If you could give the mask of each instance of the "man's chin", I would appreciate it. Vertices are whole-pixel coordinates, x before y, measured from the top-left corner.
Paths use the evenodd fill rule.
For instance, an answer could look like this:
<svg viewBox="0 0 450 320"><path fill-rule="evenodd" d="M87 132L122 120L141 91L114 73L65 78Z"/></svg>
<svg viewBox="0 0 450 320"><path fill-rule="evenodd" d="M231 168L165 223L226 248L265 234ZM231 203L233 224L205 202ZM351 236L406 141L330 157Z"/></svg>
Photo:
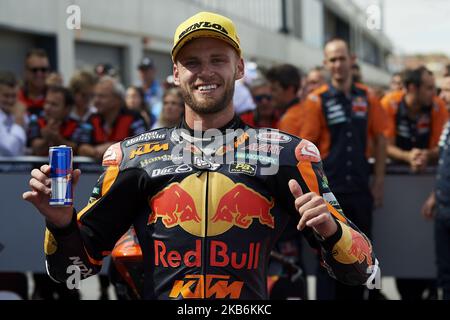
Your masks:
<svg viewBox="0 0 450 320"><path fill-rule="evenodd" d="M204 115L213 114L218 112L222 110L222 109L217 108L217 105L196 105L191 108L196 112L196 113Z"/></svg>
<svg viewBox="0 0 450 320"><path fill-rule="evenodd" d="M205 110L207 113L207 111L215 108L218 102L218 99L210 98L206 98L202 97L201 99L194 99L195 108L198 110Z"/></svg>
<svg viewBox="0 0 450 320"><path fill-rule="evenodd" d="M224 104L219 102L215 101L214 102L208 103L197 103L191 107L196 113L206 115L214 114L219 112L225 109L226 105L222 105Z"/></svg>
<svg viewBox="0 0 450 320"><path fill-rule="evenodd" d="M191 108L195 112L199 114L205 115L209 115L218 113L224 110L231 103L233 96L233 91L234 87L232 85L227 92L227 90L223 92L216 92L209 94L199 94L199 92L185 92L183 95L185 101Z"/></svg>

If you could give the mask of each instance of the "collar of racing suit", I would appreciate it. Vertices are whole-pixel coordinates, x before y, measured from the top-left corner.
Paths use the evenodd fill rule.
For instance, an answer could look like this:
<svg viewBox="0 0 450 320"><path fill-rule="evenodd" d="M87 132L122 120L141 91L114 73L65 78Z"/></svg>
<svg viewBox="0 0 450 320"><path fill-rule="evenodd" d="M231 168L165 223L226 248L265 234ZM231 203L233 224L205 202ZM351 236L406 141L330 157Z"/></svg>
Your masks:
<svg viewBox="0 0 450 320"><path fill-rule="evenodd" d="M235 114L234 116L227 124L220 128L216 128L223 133L226 133L227 128L228 129L233 129L244 128L245 126L244 124L239 117ZM194 129L190 128L188 124L187 125L186 120L183 116L183 120L178 124L177 129L183 129L187 130L190 134L192 136L196 135Z"/></svg>
<svg viewBox="0 0 450 320"><path fill-rule="evenodd" d="M204 131L194 130L188 126L184 118L179 124L171 133L171 140L176 143L187 142L191 144L194 144L202 150L203 154L207 156L215 153L215 151L225 145L236 142L239 137L244 134L244 130L248 127L236 114L225 126L220 128ZM205 144L209 147L204 148Z"/></svg>

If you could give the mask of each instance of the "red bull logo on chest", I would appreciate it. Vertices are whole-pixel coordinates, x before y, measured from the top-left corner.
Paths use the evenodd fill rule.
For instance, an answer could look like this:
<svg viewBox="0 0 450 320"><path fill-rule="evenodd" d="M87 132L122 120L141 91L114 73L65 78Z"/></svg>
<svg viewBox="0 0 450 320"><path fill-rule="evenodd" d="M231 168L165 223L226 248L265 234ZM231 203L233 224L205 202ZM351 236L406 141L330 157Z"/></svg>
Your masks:
<svg viewBox="0 0 450 320"><path fill-rule="evenodd" d="M235 226L239 228L246 229L256 223L272 229L275 229L275 219L271 212L274 205L273 199L268 199L254 190L241 183L234 183L231 179L220 173L214 172L198 176L194 174L187 177L180 182L173 183L162 190L149 200L151 211L147 224L155 224L159 219L167 229L179 226L189 233L201 237L218 235L223 233Z"/></svg>

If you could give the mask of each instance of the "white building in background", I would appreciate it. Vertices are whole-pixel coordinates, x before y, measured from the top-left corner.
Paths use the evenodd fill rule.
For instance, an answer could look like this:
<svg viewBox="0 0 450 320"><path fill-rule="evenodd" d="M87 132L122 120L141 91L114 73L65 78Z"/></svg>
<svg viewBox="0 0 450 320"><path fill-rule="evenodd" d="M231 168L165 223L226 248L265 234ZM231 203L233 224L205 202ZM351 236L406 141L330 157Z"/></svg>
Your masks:
<svg viewBox="0 0 450 320"><path fill-rule="evenodd" d="M276 63L291 63L305 70L322 63L322 46L327 39L338 36L348 40L360 63L365 81L372 84L388 84L389 75L386 69L386 60L392 49L390 42L380 30L367 27L368 14L357 7L349 0L176 0L0 0L0 70L10 70L21 76L25 52L32 47L42 47L49 52L52 66L63 74L66 83L76 68L92 69L97 63L110 63L117 68L125 83L131 83L137 80L136 66L143 55L152 56L158 68L158 76L161 80L172 72L170 53L174 31L179 23L199 11L213 11L229 16L237 26L245 57L266 66ZM67 29L67 22L73 12L67 13L67 8L73 4L80 8L81 29Z"/></svg>

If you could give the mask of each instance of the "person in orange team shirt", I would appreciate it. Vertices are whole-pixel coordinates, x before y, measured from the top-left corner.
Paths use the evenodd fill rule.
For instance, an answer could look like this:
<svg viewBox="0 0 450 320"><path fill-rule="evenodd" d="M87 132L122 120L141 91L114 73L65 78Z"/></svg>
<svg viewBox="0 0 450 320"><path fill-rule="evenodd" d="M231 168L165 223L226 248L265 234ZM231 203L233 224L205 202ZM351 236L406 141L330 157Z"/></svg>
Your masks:
<svg viewBox="0 0 450 320"><path fill-rule="evenodd" d="M383 192L386 152L386 144L384 133L386 128L385 113L378 100L372 95L367 87L361 84L353 82L351 68L356 58L350 53L347 43L341 39L332 39L324 46L324 64L331 77L331 81L312 92L302 104L301 123L298 127L298 135L311 141L317 145L323 157L324 169L328 178L330 187L335 191L335 195L338 201L351 220L356 222L367 235L371 233L373 207L381 205ZM333 284L324 277L319 276L318 299L362 299L364 294L364 288L351 288L338 283ZM376 163L374 169L374 178L371 186L369 182L370 170L367 158L373 153ZM335 296L328 294L334 290Z"/></svg>
<svg viewBox="0 0 450 320"><path fill-rule="evenodd" d="M389 94L384 97L381 102L388 116L388 128L386 132L388 140L387 152L389 157L395 161L409 164L412 171L417 172L424 171L428 163L436 161L438 156L438 142L444 125L448 117L448 112L446 109L445 102L436 96L435 81L432 73L424 67L420 67L413 70L407 70L404 74L404 91L396 91Z"/></svg>

